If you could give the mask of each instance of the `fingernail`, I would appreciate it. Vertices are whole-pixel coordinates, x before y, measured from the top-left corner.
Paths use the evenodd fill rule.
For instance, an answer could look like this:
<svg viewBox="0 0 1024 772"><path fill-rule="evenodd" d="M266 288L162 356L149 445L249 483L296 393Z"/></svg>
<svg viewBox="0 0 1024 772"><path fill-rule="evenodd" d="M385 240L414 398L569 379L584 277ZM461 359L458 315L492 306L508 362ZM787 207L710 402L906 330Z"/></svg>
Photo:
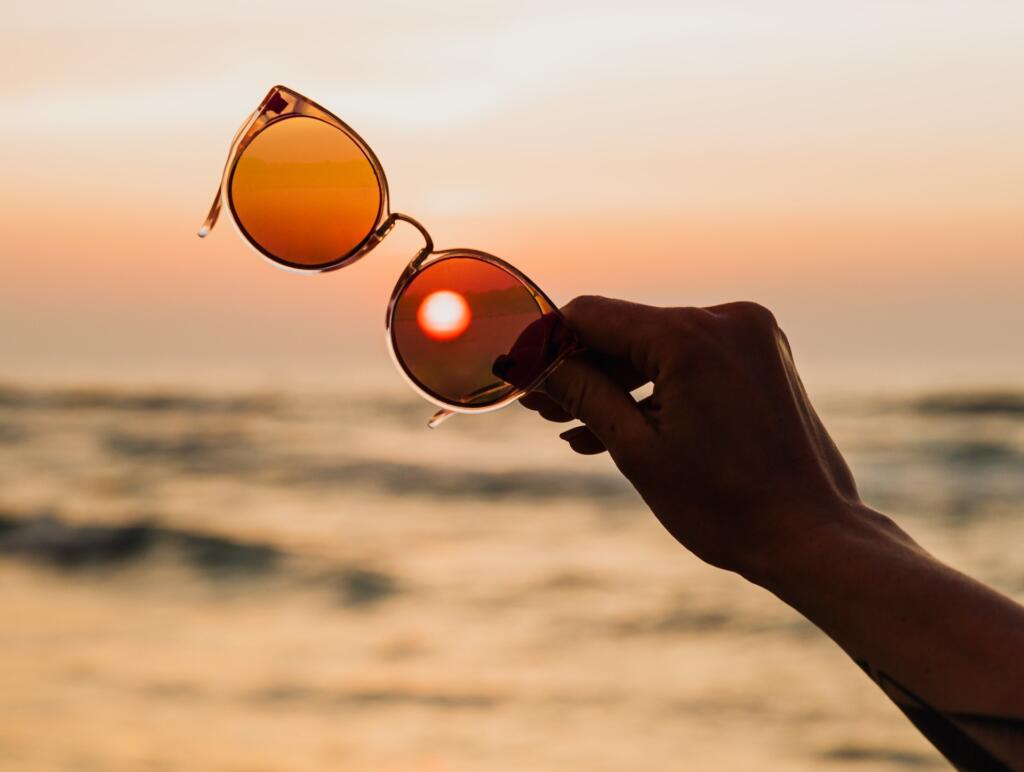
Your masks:
<svg viewBox="0 0 1024 772"><path fill-rule="evenodd" d="M498 356L493 363L491 369L493 374L500 379L507 381L507 377L511 369L515 363L511 357L503 354Z"/></svg>

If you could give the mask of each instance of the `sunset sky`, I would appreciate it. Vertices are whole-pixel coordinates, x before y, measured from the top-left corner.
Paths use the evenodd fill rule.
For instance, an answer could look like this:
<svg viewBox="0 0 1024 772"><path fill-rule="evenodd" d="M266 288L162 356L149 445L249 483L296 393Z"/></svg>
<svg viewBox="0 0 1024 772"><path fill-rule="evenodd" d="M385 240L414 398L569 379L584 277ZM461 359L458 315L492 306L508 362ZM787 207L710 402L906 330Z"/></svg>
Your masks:
<svg viewBox="0 0 1024 772"><path fill-rule="evenodd" d="M424 221L438 246L473 246L499 255L521 267L560 303L584 291L683 306L751 298L771 305L790 334L799 361L827 369L860 368L885 380L887 365L932 367L997 380L1024 360L1024 4L988 2L627 3L549 2L200 3L184 2L14 3L0 28L3 86L0 287L0 377L30 373L189 372L200 368L344 372L355 364L390 367L383 344L385 305L393 283L420 242L413 231L397 230L372 256L340 273L294 276L259 260L225 218L206 241L195 236L216 188L230 138L271 85L281 82L324 104L355 127L382 158L394 208Z"/></svg>

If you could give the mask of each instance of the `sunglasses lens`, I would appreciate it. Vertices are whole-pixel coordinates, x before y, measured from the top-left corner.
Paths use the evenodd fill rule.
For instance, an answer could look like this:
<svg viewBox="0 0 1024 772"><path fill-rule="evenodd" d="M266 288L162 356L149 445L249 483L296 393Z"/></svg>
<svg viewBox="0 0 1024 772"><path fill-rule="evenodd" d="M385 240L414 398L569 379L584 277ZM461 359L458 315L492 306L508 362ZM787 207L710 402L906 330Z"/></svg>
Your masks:
<svg viewBox="0 0 1024 772"><path fill-rule="evenodd" d="M568 336L556 313L544 313L533 293L519 278L501 267L476 257L456 256L439 259L418 273L401 294L395 307L391 333L396 354L406 373L426 391L447 404L469 407L484 407L499 402L514 392L532 386L568 343Z"/></svg>
<svg viewBox="0 0 1024 772"><path fill-rule="evenodd" d="M273 259L300 267L318 267L339 262L357 249L376 227L383 201L382 189L373 165L361 147L343 131L321 120L304 116L295 116L278 121L256 135L241 155L233 171L229 186L231 205L236 218L247 237Z"/></svg>

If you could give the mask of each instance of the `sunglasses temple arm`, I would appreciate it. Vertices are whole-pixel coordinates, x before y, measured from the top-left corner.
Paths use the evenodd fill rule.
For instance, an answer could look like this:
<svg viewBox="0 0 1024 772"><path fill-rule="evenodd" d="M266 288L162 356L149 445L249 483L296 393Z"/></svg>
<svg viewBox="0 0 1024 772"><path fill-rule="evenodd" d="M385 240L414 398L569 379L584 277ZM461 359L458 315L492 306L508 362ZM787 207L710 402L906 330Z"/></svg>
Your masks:
<svg viewBox="0 0 1024 772"><path fill-rule="evenodd" d="M437 427L442 423L455 414L455 412L447 409L442 408L435 413L433 415L428 422L427 426L432 429Z"/></svg>
<svg viewBox="0 0 1024 772"><path fill-rule="evenodd" d="M254 121L261 112L261 108L257 108L248 117L238 130L233 138L226 163L222 174L221 183L218 189L205 221L198 232L198 237L203 238L212 230L218 219L222 202L222 191L228 171L238 151L238 143L245 133L253 125Z"/></svg>
<svg viewBox="0 0 1024 772"><path fill-rule="evenodd" d="M221 209L221 192L219 188L206 218L202 226L198 232L198 236L201 238L205 237L212 229L216 223Z"/></svg>
<svg viewBox="0 0 1024 772"><path fill-rule="evenodd" d="M585 347L576 340L574 340L568 344L530 388L520 392L520 395L531 391L536 387L568 358L576 354L586 351ZM455 414L455 411L442 408L433 415L428 422L428 428L436 428L442 423ZM506 381L477 391L467 396L478 398L504 389L509 385Z"/></svg>
<svg viewBox="0 0 1024 772"><path fill-rule="evenodd" d="M464 399L479 398L488 396L492 394L506 390L509 384L502 382L475 391L465 396ZM455 411L443 408L435 413L428 422L428 428L435 428L452 416L455 415Z"/></svg>

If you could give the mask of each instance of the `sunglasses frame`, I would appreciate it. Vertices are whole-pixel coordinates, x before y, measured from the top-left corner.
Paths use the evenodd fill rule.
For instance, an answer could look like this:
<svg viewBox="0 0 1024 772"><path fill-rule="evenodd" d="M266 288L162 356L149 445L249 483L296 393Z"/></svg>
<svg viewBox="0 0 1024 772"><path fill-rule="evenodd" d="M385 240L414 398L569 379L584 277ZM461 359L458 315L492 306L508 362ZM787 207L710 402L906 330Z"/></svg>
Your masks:
<svg viewBox="0 0 1024 772"><path fill-rule="evenodd" d="M326 273L350 265L372 251L390 232L399 221L412 225L424 239L425 244L405 267L394 288L387 306L385 321L387 349L396 367L412 388L424 399L440 408L427 424L433 428L455 413L484 413L502 408L539 386L547 376L579 348L570 345L562 350L537 378L524 389L512 385L512 391L493 402L480 405L457 404L431 391L412 375L397 349L393 324L398 301L416 275L439 262L454 258L476 259L495 266L510 274L524 286L537 304L541 314L560 314L557 307L532 280L512 265L494 255L474 249L458 248L435 251L432 239L423 225L408 215L390 211L388 183L381 164L369 145L347 124L331 112L295 91L281 85L273 86L255 111L247 118L233 139L213 203L198 235L205 238L218 220L223 204L227 203L231 218L243 239L260 255L278 267L302 274ZM235 210L231 194L231 183L239 159L256 136L276 123L296 117L306 117L320 120L341 131L354 142L370 163L379 185L380 199L376 221L367 236L348 253L326 263L315 265L298 264L279 257L268 251L246 231ZM504 392L504 385L496 391Z"/></svg>

